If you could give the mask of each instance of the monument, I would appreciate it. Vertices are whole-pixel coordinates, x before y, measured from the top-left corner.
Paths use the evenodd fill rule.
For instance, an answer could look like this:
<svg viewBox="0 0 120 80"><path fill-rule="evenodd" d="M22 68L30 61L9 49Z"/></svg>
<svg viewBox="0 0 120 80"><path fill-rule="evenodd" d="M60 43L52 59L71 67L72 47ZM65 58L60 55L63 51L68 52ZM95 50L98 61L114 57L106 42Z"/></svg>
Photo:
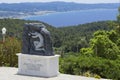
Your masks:
<svg viewBox="0 0 120 80"><path fill-rule="evenodd" d="M42 55L45 56L53 56L54 55L52 45L51 36L50 38L50 33L43 24L39 23L28 23L26 24L25 25L25 26L23 30L24 30L23 33L23 42L22 53L25 54Z"/></svg>
<svg viewBox="0 0 120 80"><path fill-rule="evenodd" d="M26 23L23 29L22 46L22 53L18 54L18 74L28 75L35 76L46 77L50 77L57 76L59 73L59 55L54 55L53 47L52 46L52 42L51 38L50 33L46 28L46 26L41 23Z"/></svg>

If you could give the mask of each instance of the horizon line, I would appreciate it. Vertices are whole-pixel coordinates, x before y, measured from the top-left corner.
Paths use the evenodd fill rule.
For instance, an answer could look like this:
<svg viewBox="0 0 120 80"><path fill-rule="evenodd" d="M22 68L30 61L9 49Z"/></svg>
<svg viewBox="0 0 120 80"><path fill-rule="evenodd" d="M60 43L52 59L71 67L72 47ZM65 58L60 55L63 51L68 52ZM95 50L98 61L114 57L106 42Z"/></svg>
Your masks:
<svg viewBox="0 0 120 80"><path fill-rule="evenodd" d="M14 4L27 3L49 3L58 2L58 3L62 2L66 3L70 3L83 4L119 4L119 2L109 2L101 3L103 2L99 3L86 3L74 2L61 1L53 1L49 2L50 1L46 2L13 2L11 3L7 2L9 3L5 2L0 2L0 4Z"/></svg>

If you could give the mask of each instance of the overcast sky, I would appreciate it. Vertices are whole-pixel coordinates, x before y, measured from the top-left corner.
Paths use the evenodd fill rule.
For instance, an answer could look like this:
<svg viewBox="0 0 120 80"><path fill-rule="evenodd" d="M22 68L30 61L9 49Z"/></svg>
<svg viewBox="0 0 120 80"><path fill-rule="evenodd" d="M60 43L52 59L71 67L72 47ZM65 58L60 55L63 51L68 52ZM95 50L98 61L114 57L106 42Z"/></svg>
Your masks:
<svg viewBox="0 0 120 80"><path fill-rule="evenodd" d="M55 1L59 1L72 2L85 3L119 3L120 1L120 0L0 0L0 3L14 3L27 2L48 2Z"/></svg>

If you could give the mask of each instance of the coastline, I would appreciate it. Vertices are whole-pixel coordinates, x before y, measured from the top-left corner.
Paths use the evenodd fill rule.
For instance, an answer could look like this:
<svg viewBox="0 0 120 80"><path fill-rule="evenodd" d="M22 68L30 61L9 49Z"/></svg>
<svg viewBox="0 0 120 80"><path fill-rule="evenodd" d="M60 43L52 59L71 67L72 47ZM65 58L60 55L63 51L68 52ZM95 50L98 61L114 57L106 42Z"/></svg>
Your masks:
<svg viewBox="0 0 120 80"><path fill-rule="evenodd" d="M6 16L0 17L0 19L8 18L17 19L23 19L27 17L35 16L40 15L44 15L54 13L56 13L56 11L36 11L38 12L34 12L22 13L23 14L19 13L15 15Z"/></svg>
<svg viewBox="0 0 120 80"><path fill-rule="evenodd" d="M18 19L23 19L28 17L40 15L44 15L54 13L56 13L56 11L37 11L39 12L35 12L32 14L23 15L19 17L16 18Z"/></svg>
<svg viewBox="0 0 120 80"><path fill-rule="evenodd" d="M16 18L19 19L23 19L28 17L37 16L46 15L56 13L66 13L73 12L77 12L81 11L81 12L85 11L89 11L93 10L91 11L95 10L93 11L100 10L118 10L116 9L104 9L100 8L102 9L95 9L83 10L79 10L67 11L62 12L52 11L42 11L34 12L34 14L30 15L32 14L27 15L23 15L23 16Z"/></svg>
<svg viewBox="0 0 120 80"><path fill-rule="evenodd" d="M95 10L93 11L98 10L118 10L116 9L106 9L102 8L104 9L100 8L102 9L92 9L84 10L80 10L66 11L62 12L52 11L44 11L30 12L27 13L19 12L15 15L10 15L1 17L0 15L0 19L8 18L17 19L23 19L28 17L37 16L45 15L53 13L62 13L73 12L82 11L80 12L85 11L89 11L93 10L91 11ZM0 10L0 12L1 12L1 11ZM9 15L9 12L8 13ZM14 12L13 11L13 13L14 13Z"/></svg>

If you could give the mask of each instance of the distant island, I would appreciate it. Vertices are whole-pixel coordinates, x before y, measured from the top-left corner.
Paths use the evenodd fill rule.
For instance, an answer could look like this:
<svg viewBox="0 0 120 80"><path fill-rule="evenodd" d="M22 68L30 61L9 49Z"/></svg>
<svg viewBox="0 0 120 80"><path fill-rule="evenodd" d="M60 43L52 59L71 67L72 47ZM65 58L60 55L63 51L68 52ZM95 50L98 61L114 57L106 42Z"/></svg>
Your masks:
<svg viewBox="0 0 120 80"><path fill-rule="evenodd" d="M117 9L119 7L119 3L114 3L98 4L84 4L69 2L48 2L44 3L11 3L13 4L1 3L0 6L0 18L20 18L26 16L37 15L41 15L49 13L58 12L74 11L86 10L93 9Z"/></svg>

